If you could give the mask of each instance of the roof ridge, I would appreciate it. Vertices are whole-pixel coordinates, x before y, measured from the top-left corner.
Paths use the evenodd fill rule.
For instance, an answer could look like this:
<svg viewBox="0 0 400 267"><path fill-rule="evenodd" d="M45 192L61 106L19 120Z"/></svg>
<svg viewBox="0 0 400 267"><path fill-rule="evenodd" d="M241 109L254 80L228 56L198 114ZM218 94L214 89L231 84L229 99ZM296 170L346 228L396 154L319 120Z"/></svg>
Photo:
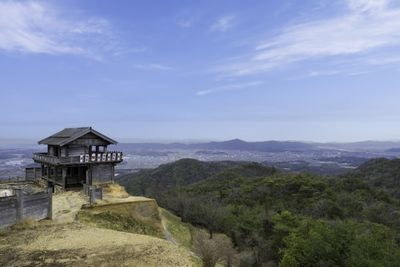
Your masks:
<svg viewBox="0 0 400 267"><path fill-rule="evenodd" d="M114 140L98 132L91 127L76 127L74 128L65 128L62 130L46 138L39 141L38 143L40 144L44 144L57 145L62 146L67 144L86 134L91 133L95 134L96 135L100 138L105 140L111 144L115 144L118 143Z"/></svg>

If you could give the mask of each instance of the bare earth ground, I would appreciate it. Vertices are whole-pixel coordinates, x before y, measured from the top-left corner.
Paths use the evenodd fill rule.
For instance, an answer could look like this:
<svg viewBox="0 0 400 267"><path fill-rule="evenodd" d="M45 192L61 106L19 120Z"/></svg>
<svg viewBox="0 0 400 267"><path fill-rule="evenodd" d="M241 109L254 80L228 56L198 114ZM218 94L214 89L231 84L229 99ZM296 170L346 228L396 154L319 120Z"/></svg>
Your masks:
<svg viewBox="0 0 400 267"><path fill-rule="evenodd" d="M148 236L90 227L79 223L59 224L54 224L46 222L42 222L32 227L24 227L27 229L14 229L0 235L0 266L139 266L194 266L189 250L179 247L165 240Z"/></svg>
<svg viewBox="0 0 400 267"><path fill-rule="evenodd" d="M66 192L53 195L53 221L46 220L39 222L28 221L17 225L8 230L0 231L0 266L121 266L155 266L159 267L170 266L198 266L190 250L166 240L150 236L99 228L78 222L75 219L83 204L87 204L87 198L82 192ZM132 197L126 194L123 188L111 187L105 196L104 202L109 203L129 202L136 201L141 202L154 201L149 199L138 197ZM166 236L171 235L166 230Z"/></svg>
<svg viewBox="0 0 400 267"><path fill-rule="evenodd" d="M53 195L53 221L60 223L68 223L74 221L77 213L81 210L82 205L88 203L88 198L81 192L69 191Z"/></svg>

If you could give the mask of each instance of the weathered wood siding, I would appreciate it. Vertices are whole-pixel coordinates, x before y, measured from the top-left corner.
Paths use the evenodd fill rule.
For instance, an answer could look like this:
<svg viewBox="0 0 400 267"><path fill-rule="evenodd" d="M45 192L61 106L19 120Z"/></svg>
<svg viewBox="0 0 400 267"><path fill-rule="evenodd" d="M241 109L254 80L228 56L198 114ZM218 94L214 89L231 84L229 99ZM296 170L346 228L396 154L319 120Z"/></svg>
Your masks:
<svg viewBox="0 0 400 267"><path fill-rule="evenodd" d="M25 179L28 180L34 180L38 179L42 177L42 172L40 167L38 168L26 168L25 171Z"/></svg>
<svg viewBox="0 0 400 267"><path fill-rule="evenodd" d="M22 213L22 217L24 218L28 218L38 220L42 219L47 218L48 214L49 202L52 201L49 197L49 193L38 193L32 195L24 196L23 198Z"/></svg>
<svg viewBox="0 0 400 267"><path fill-rule="evenodd" d="M0 228L12 225L16 223L17 221L17 197L15 196L11 196L9 197L1 197L0 200Z"/></svg>
<svg viewBox="0 0 400 267"><path fill-rule="evenodd" d="M20 190L16 195L8 197L0 197L0 228L6 227L14 224L21 220L26 219L30 219L39 220L52 217L52 196L51 192L42 192L30 195L23 195Z"/></svg>
<svg viewBox="0 0 400 267"><path fill-rule="evenodd" d="M79 156L83 154L87 153L86 147L85 146L73 145L69 145L68 148L67 155L70 157L75 156Z"/></svg>
<svg viewBox="0 0 400 267"><path fill-rule="evenodd" d="M104 140L92 133L87 133L89 134L84 135L81 137L70 143L70 144L77 145L91 146L98 145L108 145L108 143Z"/></svg>
<svg viewBox="0 0 400 267"><path fill-rule="evenodd" d="M91 167L92 177L92 184L108 182L112 181L114 177L114 166L111 164L96 164Z"/></svg>

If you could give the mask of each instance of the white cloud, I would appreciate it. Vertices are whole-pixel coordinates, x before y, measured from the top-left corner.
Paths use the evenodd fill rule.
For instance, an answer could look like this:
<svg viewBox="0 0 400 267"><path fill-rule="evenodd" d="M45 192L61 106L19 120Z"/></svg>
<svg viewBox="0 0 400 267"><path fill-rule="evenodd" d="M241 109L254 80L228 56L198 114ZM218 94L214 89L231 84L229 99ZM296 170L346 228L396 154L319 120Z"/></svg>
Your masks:
<svg viewBox="0 0 400 267"><path fill-rule="evenodd" d="M319 76L330 76L334 75L341 74L341 71L337 70L328 70L324 71L311 71L308 76L312 77Z"/></svg>
<svg viewBox="0 0 400 267"><path fill-rule="evenodd" d="M196 94L198 96L202 96L214 93L225 91L240 90L244 89L258 86L264 83L261 81L253 81L251 82L244 83L232 84L224 85L222 86L204 90L197 91Z"/></svg>
<svg viewBox="0 0 400 267"><path fill-rule="evenodd" d="M354 11L357 12L372 12L381 11L387 7L390 1L391 0L347 0L348 7Z"/></svg>
<svg viewBox="0 0 400 267"><path fill-rule="evenodd" d="M386 47L400 45L400 8L392 6L393 1L385 0L347 0L347 12L343 16L293 25L284 29L277 36L270 38L258 43L247 55L243 55L240 59L217 67L216 70L230 75L246 75L264 72L299 61L337 56L362 55Z"/></svg>
<svg viewBox="0 0 400 267"><path fill-rule="evenodd" d="M210 32L221 31L219 32L224 32L230 29L233 25L233 24L235 17L231 15L227 16L225 16L218 19L210 28Z"/></svg>
<svg viewBox="0 0 400 267"><path fill-rule="evenodd" d="M40 54L68 54L81 55L99 59L101 52L105 52L113 49L112 41L111 28L107 20L99 18L85 18L67 17L66 14L52 6L39 2L29 1L25 2L21 1L4 1L0 3L0 50L7 52L14 52Z"/></svg>
<svg viewBox="0 0 400 267"><path fill-rule="evenodd" d="M169 66L157 63L150 63L148 64L137 64L133 65L134 68L144 70L171 70L175 69Z"/></svg>

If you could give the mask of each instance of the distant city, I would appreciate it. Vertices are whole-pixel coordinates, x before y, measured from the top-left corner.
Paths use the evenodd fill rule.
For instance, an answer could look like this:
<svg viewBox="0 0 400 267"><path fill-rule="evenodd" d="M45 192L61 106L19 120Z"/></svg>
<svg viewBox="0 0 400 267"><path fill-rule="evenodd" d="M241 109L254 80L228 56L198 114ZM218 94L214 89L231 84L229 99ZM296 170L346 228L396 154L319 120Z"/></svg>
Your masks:
<svg viewBox="0 0 400 267"><path fill-rule="evenodd" d="M400 156L400 142L383 142L371 141L351 143L315 143L270 141L260 142L247 142L236 139L223 142L211 142L187 144L181 143L124 143L116 145L113 149L122 151L124 162L118 166L116 175L137 171L141 169L154 168L160 165L184 158L191 158L206 161L249 161L262 163L285 171L296 172L307 172L326 175L340 174L357 167L369 159L374 158L385 158L392 159ZM32 153L40 151L45 148L38 145L29 145L8 145L0 148L0 179L11 179L18 178L23 179L26 166L33 166Z"/></svg>

